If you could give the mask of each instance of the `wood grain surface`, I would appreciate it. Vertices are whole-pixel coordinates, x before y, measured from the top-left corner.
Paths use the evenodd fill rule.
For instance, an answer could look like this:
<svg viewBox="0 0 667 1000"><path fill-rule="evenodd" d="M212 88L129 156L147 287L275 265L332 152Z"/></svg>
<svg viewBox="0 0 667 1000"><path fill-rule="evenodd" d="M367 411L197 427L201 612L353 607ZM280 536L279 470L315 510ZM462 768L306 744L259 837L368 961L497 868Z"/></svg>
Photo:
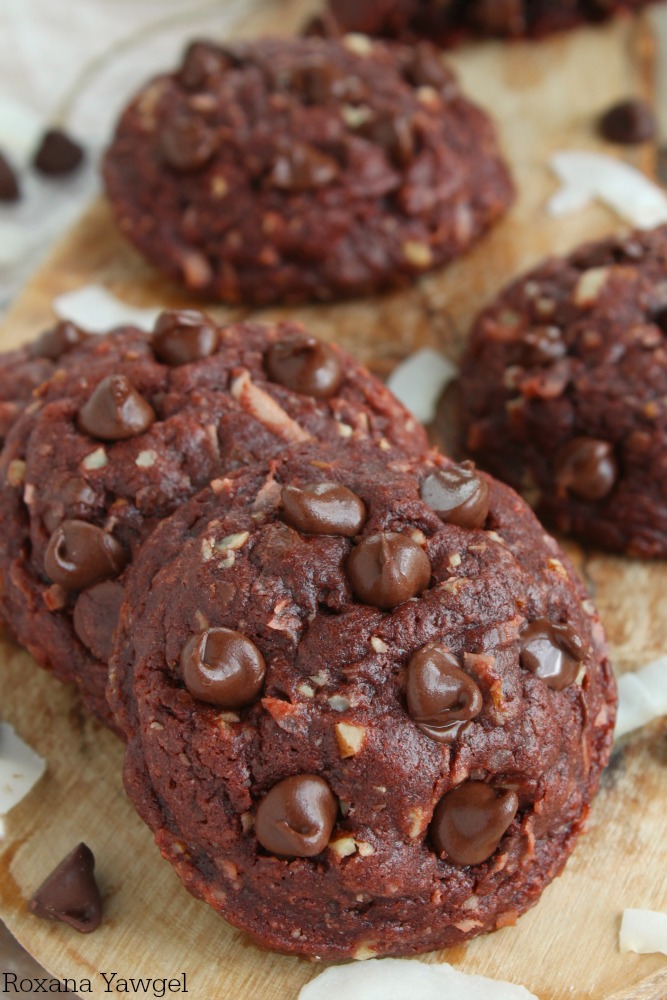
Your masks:
<svg viewBox="0 0 667 1000"><path fill-rule="evenodd" d="M118 972L118 978L186 975L191 998L291 1000L318 969L312 963L265 952L186 893L125 798L122 787L122 746L82 711L76 694L35 668L29 656L5 637L0 640L1 713L48 762L47 775L7 819L7 837L0 842L0 916L23 945L57 977L91 978L96 995L105 991L99 972ZM494 113L521 194L508 218L464 260L399 294L330 307L309 307L289 311L322 337L338 341L382 373L418 346L433 344L455 358L471 316L503 282L547 252L559 252L617 227L617 221L599 206L558 221L547 216L543 205L556 186L546 165L549 153L562 148L602 148L592 126L599 112L620 97L651 94L652 38L647 18L561 36L536 46L488 44L464 49L453 58L468 92ZM427 957L428 961L450 961L464 970L520 982L543 1000L666 1000L667 982L664 956L620 955L617 943L621 912L625 906L667 910L667 744L664 725L656 723L617 747L592 814L590 825L561 878L546 890L541 903L512 928ZM99 200L38 273L11 310L2 330L2 346L14 345L38 333L52 318L50 304L55 294L97 281L136 305L184 304L183 294L163 282L116 234L105 202ZM568 547L599 606L619 672L638 667L667 650L667 577L663 563L645 564ZM80 936L65 926L38 921L28 913L26 899L56 862L82 839L94 849L106 905L104 924L94 935ZM241 34L291 30L302 21L306 2L257 3L238 28ZM651 153L645 149L629 158L650 172ZM217 309L217 316L240 316L242 311ZM286 315L286 311L273 309L263 315Z"/></svg>

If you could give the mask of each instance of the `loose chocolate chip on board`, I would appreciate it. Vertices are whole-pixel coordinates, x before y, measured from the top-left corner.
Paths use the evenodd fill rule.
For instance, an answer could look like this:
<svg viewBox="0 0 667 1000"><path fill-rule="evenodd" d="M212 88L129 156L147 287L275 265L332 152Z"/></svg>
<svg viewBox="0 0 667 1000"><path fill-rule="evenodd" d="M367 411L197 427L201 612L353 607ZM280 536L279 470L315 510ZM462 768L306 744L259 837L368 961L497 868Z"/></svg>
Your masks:
<svg viewBox="0 0 667 1000"><path fill-rule="evenodd" d="M383 609L391 609L420 594L428 587L431 577L431 565L427 555L419 544L401 533L382 532L364 539L352 550L347 565L348 578L355 596L364 603Z"/></svg>
<svg viewBox="0 0 667 1000"><path fill-rule="evenodd" d="M242 708L252 703L260 694L266 673L266 665L260 651L247 637L236 631L226 628L210 628L190 638L183 648L181 655L181 668L184 682L189 692L197 699L228 709Z"/></svg>
<svg viewBox="0 0 667 1000"><path fill-rule="evenodd" d="M265 355L265 369L270 379L294 391L320 399L328 398L336 392L343 380L343 373L339 360L330 348L313 337L293 335L270 346Z"/></svg>
<svg viewBox="0 0 667 1000"><path fill-rule="evenodd" d="M153 351L159 361L174 367L193 362L214 354L218 346L219 336L215 323L202 313L194 310L164 311L158 318L152 340Z"/></svg>
<svg viewBox="0 0 667 1000"><path fill-rule="evenodd" d="M61 356L82 343L88 338L88 334L69 321L61 321L52 328L44 333L35 341L31 345L31 352L34 357L39 357L54 361L58 360Z"/></svg>
<svg viewBox="0 0 667 1000"><path fill-rule="evenodd" d="M80 520L65 520L52 534L45 553L44 568L49 579L69 590L81 590L102 580L116 577L121 573L127 561L127 556L122 546L111 534L96 526Z"/></svg>
<svg viewBox="0 0 667 1000"><path fill-rule="evenodd" d="M586 500L597 501L605 498L612 490L618 476L618 468L612 445L606 441L582 436L573 439L557 451L554 464L556 484L560 489L573 493Z"/></svg>
<svg viewBox="0 0 667 1000"><path fill-rule="evenodd" d="M408 664L406 688L408 712L425 734L438 742L446 742L455 738L466 724L480 713L483 703L482 694L478 686L460 667L458 658L443 646L436 643L428 643L413 655Z"/></svg>
<svg viewBox="0 0 667 1000"><path fill-rule="evenodd" d="M34 167L43 174L54 176L65 175L77 169L84 159L84 152L82 147L61 129L49 129L44 134L33 160Z"/></svg>
<svg viewBox="0 0 667 1000"><path fill-rule="evenodd" d="M39 917L64 922L83 934L95 931L100 924L102 916L102 899L94 875L95 859L91 849L81 842L72 852L68 854L36 891L30 900L29 907L32 913Z"/></svg>
<svg viewBox="0 0 667 1000"><path fill-rule="evenodd" d="M359 533L366 518L366 511L364 503L356 494L344 487L334 483L319 483L309 487L301 488L289 485L282 488L282 500L284 518L289 524L301 531L313 534L327 534L353 537Z"/></svg>
<svg viewBox="0 0 667 1000"><path fill-rule="evenodd" d="M445 853L452 864L465 866L481 864L493 854L511 823L518 809L518 797L513 791L498 789L479 781L468 781L449 792L441 799L436 807L430 827L430 837L438 855Z"/></svg>
<svg viewBox="0 0 667 1000"><path fill-rule="evenodd" d="M420 494L423 501L434 510L443 521L467 528L481 528L484 524L489 512L489 487L484 478L477 473L472 463L465 462L433 473L423 480L420 487Z"/></svg>
<svg viewBox="0 0 667 1000"><path fill-rule="evenodd" d="M80 409L77 420L79 430L101 440L114 441L128 439L142 434L151 426L155 419L155 414L151 406L136 390L124 375L111 375L103 379L97 386L88 400Z"/></svg>
<svg viewBox="0 0 667 1000"><path fill-rule="evenodd" d="M165 162L176 171L186 173L202 169L212 157L218 147L218 135L198 117L181 115L173 118L164 126L159 137L159 148Z"/></svg>
<svg viewBox="0 0 667 1000"><path fill-rule="evenodd" d="M561 691L575 680L581 664L587 652L580 637L568 624L554 624L545 619L539 619L529 624L522 634L520 660L521 666L543 680L547 686L557 691Z"/></svg>
<svg viewBox="0 0 667 1000"><path fill-rule="evenodd" d="M18 182L17 175L4 155L0 152L0 202L14 202L20 199L20 188Z"/></svg>
<svg viewBox="0 0 667 1000"><path fill-rule="evenodd" d="M651 140L656 135L656 121L654 113L650 106L644 101L639 99L630 99L616 104L603 115L599 123L599 130L602 136L611 142L627 145L639 144Z"/></svg>
<svg viewBox="0 0 667 1000"><path fill-rule="evenodd" d="M338 803L327 783L317 775L303 774L287 778L275 785L262 800L257 809L255 823L256 835L259 842L268 852L286 857L312 857L322 852L328 844L338 811Z"/></svg>

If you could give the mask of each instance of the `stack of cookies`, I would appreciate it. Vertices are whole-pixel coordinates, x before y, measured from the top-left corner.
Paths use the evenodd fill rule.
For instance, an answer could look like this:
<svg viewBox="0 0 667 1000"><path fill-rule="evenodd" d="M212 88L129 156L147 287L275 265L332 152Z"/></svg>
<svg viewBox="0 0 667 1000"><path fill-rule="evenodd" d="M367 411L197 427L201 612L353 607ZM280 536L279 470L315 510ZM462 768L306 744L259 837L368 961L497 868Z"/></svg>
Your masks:
<svg viewBox="0 0 667 1000"><path fill-rule="evenodd" d="M430 449L424 429L367 369L294 322L220 324L199 310L163 311L150 335L129 325L95 337L66 322L4 359L0 388L0 614L41 666L78 687L85 705L126 742L126 791L187 889L264 945L295 954L334 958L413 953L450 945L515 922L566 864L609 756L615 713L615 686L598 615L564 554L518 495L465 460L459 463ZM124 111L104 163L105 184L121 230L164 275L209 298L254 306L366 295L404 284L469 248L508 209L514 191L489 118L462 95L454 77L426 43L405 47L355 35L190 46L178 70L150 81ZM570 495L596 502L626 483L602 430L578 430L560 405L573 368L592 351L605 374L618 340L603 347L607 321L588 322L583 336L571 303L587 309L606 286L611 308L626 285L643 290L654 245L633 241L536 272L481 316L464 369L464 413L469 449L519 487L526 485L512 437L520 426L548 504L551 450L557 449L555 521L580 530L591 510ZM552 26L546 8L564 7L576 19L585 5L499 4L468 4L465 24L493 33L541 32ZM383 25L367 24L371 5L331 4L341 24L413 38L414 4L373 4ZM610 506L598 538L627 537L623 506ZM437 4L438 14L460 28L462 5ZM650 349L654 334L638 322L633 342ZM618 403L607 410L602 424L622 423ZM646 532L631 535L638 550L651 543ZM529 421L551 428L545 441ZM523 397L510 407L504 389Z"/></svg>

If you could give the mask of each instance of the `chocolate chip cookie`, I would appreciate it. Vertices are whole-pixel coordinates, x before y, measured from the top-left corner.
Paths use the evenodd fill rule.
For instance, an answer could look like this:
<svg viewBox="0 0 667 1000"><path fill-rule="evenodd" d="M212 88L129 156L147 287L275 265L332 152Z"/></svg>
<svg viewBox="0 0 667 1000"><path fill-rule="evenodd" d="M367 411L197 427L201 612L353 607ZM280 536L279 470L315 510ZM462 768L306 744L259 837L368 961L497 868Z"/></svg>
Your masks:
<svg viewBox="0 0 667 1000"><path fill-rule="evenodd" d="M402 285L465 251L506 210L514 193L489 117L461 95L453 76L429 47L402 49L354 35L341 41L318 39L271 39L221 46L199 41L188 48L179 71L157 77L147 84L124 111L104 164L106 186L120 229L157 268L195 292L226 301L258 304L338 299Z"/></svg>
<svg viewBox="0 0 667 1000"><path fill-rule="evenodd" d="M61 679L77 681L87 705L104 721L110 719L104 697L108 659L122 594L121 577L136 548L156 524L214 478L274 454L294 442L373 438L388 455L395 449L419 452L428 448L424 431L375 377L337 348L320 343L295 324L218 326L198 312L168 312L161 314L152 337L130 327L84 341L68 366L57 369L10 431L0 460L0 609L21 642Z"/></svg>
<svg viewBox="0 0 667 1000"><path fill-rule="evenodd" d="M127 736L125 779L128 793L188 889L262 944L287 952L333 959L413 953L450 945L515 921L562 869L584 822L609 751L615 714L615 689L599 620L564 556L515 492L466 466L430 453L420 460L388 457L373 442L357 442L342 451L339 445L296 446L275 459L218 480L162 523L142 548L129 574L108 691L118 726Z"/></svg>
<svg viewBox="0 0 667 1000"><path fill-rule="evenodd" d="M362 32L408 43L425 38L443 47L450 47L469 37L540 38L553 32L572 28L584 22L601 22L618 13L636 11L656 0L329 0L325 13L311 21L307 32L335 35L341 32Z"/></svg>
<svg viewBox="0 0 667 1000"><path fill-rule="evenodd" d="M476 320L461 372L460 390L465 450L492 472L523 491L540 515L561 531L579 537L583 542L643 557L667 557L667 469L664 458L667 429L667 226L585 245L565 259L550 259L509 286Z"/></svg>

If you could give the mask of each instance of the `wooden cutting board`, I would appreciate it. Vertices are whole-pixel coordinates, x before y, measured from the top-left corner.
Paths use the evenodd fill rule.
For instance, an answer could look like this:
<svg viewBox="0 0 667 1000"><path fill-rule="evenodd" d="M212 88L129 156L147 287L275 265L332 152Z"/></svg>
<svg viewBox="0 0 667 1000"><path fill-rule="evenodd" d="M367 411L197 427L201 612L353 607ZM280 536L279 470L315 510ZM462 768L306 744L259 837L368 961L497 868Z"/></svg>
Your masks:
<svg viewBox="0 0 667 1000"><path fill-rule="evenodd" d="M191 998L295 1000L301 986L318 971L312 963L263 951L185 892L122 794L122 746L83 712L75 694L35 668L28 654L0 638L1 713L48 762L47 775L7 819L7 836L0 844L0 914L17 938L57 977L91 978L95 993L105 992L99 972L117 972L117 979L186 975ZM383 374L418 346L433 345L455 358L472 315L503 282L547 252L559 252L618 227L615 219L599 206L561 220L549 219L543 205L556 186L546 166L549 152L563 148L602 148L592 128L597 115L619 97L651 94L652 38L648 18L561 36L536 46L487 44L461 50L453 59L470 94L495 114L521 195L507 219L465 259L402 293L331 307L309 307L289 311L322 337L337 340ZM517 926L427 958L455 963L461 969L521 983L544 1000L666 1000L667 970L663 956L619 955L617 943L621 911L628 906L667 910L667 745L664 726L656 723L617 748L594 808L589 829L562 875ZM117 235L104 202L95 203L18 299L2 328L2 346L14 345L38 333L52 319L50 304L55 294L97 281L135 305L185 304L183 295L157 277ZM667 650L667 578L664 563L647 564L570 549L603 614L618 671L633 669ZM106 904L104 925L87 937L29 916L26 900L55 863L81 839L94 849ZM292 30L301 22L308 4L299 0L251 4L238 28L241 34ZM645 149L627 158L650 172L653 155ZM220 316L240 316L241 310L213 309ZM288 311L274 309L264 315L285 316Z"/></svg>

